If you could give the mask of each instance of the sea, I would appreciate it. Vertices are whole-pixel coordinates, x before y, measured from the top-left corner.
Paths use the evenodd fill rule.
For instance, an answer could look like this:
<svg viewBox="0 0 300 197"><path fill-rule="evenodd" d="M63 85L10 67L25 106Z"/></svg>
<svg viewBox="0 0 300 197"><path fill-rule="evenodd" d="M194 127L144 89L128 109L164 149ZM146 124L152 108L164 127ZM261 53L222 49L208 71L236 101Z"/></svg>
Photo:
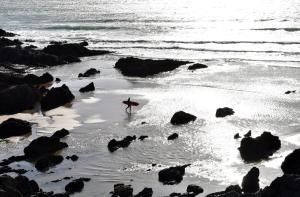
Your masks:
<svg viewBox="0 0 300 197"><path fill-rule="evenodd" d="M81 63L74 64L45 69L34 69L29 71L38 74L48 72L62 79L62 83L66 83L76 96L73 106L57 108L43 115L39 113L29 114L21 113L12 116L25 119L35 123L33 135L24 139L14 139L8 143L0 143L1 152L0 157L4 158L22 152L23 147L38 136L49 135L62 127L70 129L71 135L66 140L69 145L63 156L77 154L80 159L76 162L67 161L51 170L57 173L28 172L26 175L35 180L46 190L63 191L66 180L56 183L50 181L68 176L92 178L83 191L73 196L109 196L114 184L119 183L131 184L136 194L145 187L153 187L154 196L166 196L173 192L185 192L186 186L191 183L203 186L205 194L221 190L232 184L240 184L244 176L253 165L259 167L261 187L269 185L273 179L282 174L280 166L285 156L300 145L300 1L294 0L121 0L0 0L0 28L17 33L17 38L28 45L32 44L41 48L53 41L80 42L87 41L91 49L109 50L114 53L104 56L83 58ZM117 59L129 56L153 59L177 59L206 64L209 68L190 72L185 65L174 71L146 78L132 78L123 76L113 67ZM235 133L244 134L251 130L254 137L258 136L264 131L269 131L280 137L282 146L270 159L255 163L246 163L240 157L238 149L241 140L232 139ZM159 183L157 173L164 168L188 163L192 165L186 169L186 176L181 184L170 186ZM107 142L113 138L121 139L127 135L149 135L148 139L134 142L130 147L111 153L107 150ZM181 110L198 116L195 122L184 126L174 127L169 122L173 114ZM141 103L130 116L125 113L122 101L129 97ZM100 76L78 80L77 74L93 66L101 70ZM215 112L218 107L230 107L234 109L235 115L224 118L215 118ZM80 94L77 89L93 80L97 89L94 93ZM180 137L174 141L166 140L167 136L176 132ZM14 165L29 169L33 168L32 164L23 162ZM295 94L285 94L287 90L296 90ZM2 121L9 116L1 116Z"/></svg>

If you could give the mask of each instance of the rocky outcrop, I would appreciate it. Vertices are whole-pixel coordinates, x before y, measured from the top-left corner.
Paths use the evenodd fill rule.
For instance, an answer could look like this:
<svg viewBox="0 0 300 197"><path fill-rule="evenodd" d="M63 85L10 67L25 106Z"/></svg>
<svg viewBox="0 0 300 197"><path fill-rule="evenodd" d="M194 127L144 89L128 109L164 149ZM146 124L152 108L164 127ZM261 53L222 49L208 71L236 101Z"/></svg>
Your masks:
<svg viewBox="0 0 300 197"><path fill-rule="evenodd" d="M23 120L11 118L5 121L0 124L0 137L1 139L5 138L9 138L9 137L25 135L31 133L31 124L28 122Z"/></svg>
<svg viewBox="0 0 300 197"><path fill-rule="evenodd" d="M55 138L59 138L60 139L65 137L69 135L69 131L63 128L63 129L57 131L50 137Z"/></svg>
<svg viewBox="0 0 300 197"><path fill-rule="evenodd" d="M274 136L269 132L262 132L264 133L260 136L255 138L250 137L246 137L241 140L241 143L239 148L240 154L243 160L248 161L258 161L262 159L266 159L270 156L275 152L280 149L281 145L281 142L279 138L280 137Z"/></svg>
<svg viewBox="0 0 300 197"><path fill-rule="evenodd" d="M81 88L79 91L79 92L83 93L88 92L95 91L95 87L93 82L92 82L86 86Z"/></svg>
<svg viewBox="0 0 300 197"><path fill-rule="evenodd" d="M53 88L42 98L41 103L41 107L42 111L47 111L64 105L73 101L75 97L74 96L66 85L65 84L60 87Z"/></svg>
<svg viewBox="0 0 300 197"><path fill-rule="evenodd" d="M2 90L2 92L0 89L0 114L13 114L21 112L25 110L32 109L39 100L40 96L39 91L36 89L26 84L21 85L11 86Z"/></svg>
<svg viewBox="0 0 300 197"><path fill-rule="evenodd" d="M284 174L295 174L300 175L300 149L296 149L285 158L281 166L281 168Z"/></svg>
<svg viewBox="0 0 300 197"><path fill-rule="evenodd" d="M179 111L175 113L171 119L171 124L175 125L179 125L186 124L192 121L195 121L197 117L193 115L182 111Z"/></svg>
<svg viewBox="0 0 300 197"><path fill-rule="evenodd" d="M126 57L128 58L123 58L119 59L115 65L115 68L119 70L123 75L131 77L145 77L150 76L164 72L171 71L179 67L188 63L190 63L186 61L172 60L168 59L164 60L141 59L140 59L132 57Z"/></svg>
<svg viewBox="0 0 300 197"><path fill-rule="evenodd" d="M80 77L91 77L92 76L100 73L100 70L98 70L94 68L91 68L89 69L83 73L81 73L77 76Z"/></svg>
<svg viewBox="0 0 300 197"><path fill-rule="evenodd" d="M234 113L233 109L226 107L222 108L218 108L216 112L216 116L217 118L222 117L224 117L229 116L234 114Z"/></svg>
<svg viewBox="0 0 300 197"><path fill-rule="evenodd" d="M91 50L87 49L84 45L86 44L78 43L55 43L57 44L53 44L46 47L42 50L45 53L55 55L59 57L69 58L70 57L81 57L88 56L103 55L111 52L103 50Z"/></svg>
<svg viewBox="0 0 300 197"><path fill-rule="evenodd" d="M159 181L163 183L164 184L171 185L180 183L183 179L183 177L185 173L185 168L191 165L189 164L186 165L173 167L172 167L164 169L160 171L159 172L158 177L159 175Z"/></svg>
<svg viewBox="0 0 300 197"><path fill-rule="evenodd" d="M40 171L44 172L48 170L50 169L48 168L55 166L59 164L63 161L64 158L62 156L58 155L52 155L44 157L43 157L36 162L35 167L38 171Z"/></svg>
<svg viewBox="0 0 300 197"><path fill-rule="evenodd" d="M12 46L16 46L24 44L22 42L16 39L12 40L5 38L0 38L0 47Z"/></svg>
<svg viewBox="0 0 300 197"><path fill-rule="evenodd" d="M41 85L51 83L54 81L54 77L50 74L46 72L46 73L42 74L44 75L38 76L33 74L29 74L25 76L24 76L23 80L25 81L23 82L31 85Z"/></svg>
<svg viewBox="0 0 300 197"><path fill-rule="evenodd" d="M58 151L68 147L67 143L61 142L60 143L60 139L51 137L42 136L32 141L28 146L24 148L25 157L28 159L37 159L42 157L51 155Z"/></svg>
<svg viewBox="0 0 300 197"><path fill-rule="evenodd" d="M6 31L2 29L0 29L0 37L12 37L16 36L16 34L9 32Z"/></svg>
<svg viewBox="0 0 300 197"><path fill-rule="evenodd" d="M136 140L136 136L126 136L125 138L119 141L118 141L114 139L111 140L108 144L108 148L110 152L113 152L120 148L124 148L129 146L130 145L132 141Z"/></svg>
<svg viewBox="0 0 300 197"><path fill-rule="evenodd" d="M259 184L259 169L255 167L253 167L244 177L242 183L242 189L244 193L254 193L258 191L260 189Z"/></svg>
<svg viewBox="0 0 300 197"><path fill-rule="evenodd" d="M192 70L193 71L199 69L207 68L208 66L203 64L197 63L195 64L194 64L188 67L188 70Z"/></svg>

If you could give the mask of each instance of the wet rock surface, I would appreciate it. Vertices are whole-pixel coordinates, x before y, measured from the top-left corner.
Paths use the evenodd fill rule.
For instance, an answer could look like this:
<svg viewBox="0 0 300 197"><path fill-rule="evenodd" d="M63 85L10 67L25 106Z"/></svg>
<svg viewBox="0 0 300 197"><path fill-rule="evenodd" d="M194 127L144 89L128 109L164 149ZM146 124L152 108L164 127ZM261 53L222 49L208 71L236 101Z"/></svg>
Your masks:
<svg viewBox="0 0 300 197"><path fill-rule="evenodd" d="M180 61L167 59L165 60L140 59L132 57L126 57L128 58L123 58L119 59L115 65L115 68L119 70L123 75L131 77L145 77L150 76L164 72L171 71L179 67L188 63L190 62L185 61Z"/></svg>
<svg viewBox="0 0 300 197"><path fill-rule="evenodd" d="M197 117L191 114L187 113L183 111L179 111L175 113L172 117L170 123L171 121L171 124L175 125L179 125L186 124L192 121L195 121Z"/></svg>
<svg viewBox="0 0 300 197"><path fill-rule="evenodd" d="M159 171L158 175L159 177L159 181L163 183L164 184L168 185L172 185L180 183L183 179L183 177L185 173L185 168L191 165L189 164L186 165L173 167L172 167L164 169L160 171Z"/></svg>
<svg viewBox="0 0 300 197"><path fill-rule="evenodd" d="M273 135L269 132L263 132L263 134L262 135L255 138L249 137L242 138L239 149L242 159L249 162L254 161L258 161L263 159L267 159L268 157L273 155L273 153L280 149L281 145L281 141L280 141L279 137Z"/></svg>
<svg viewBox="0 0 300 197"><path fill-rule="evenodd" d="M112 139L108 144L108 148L110 152L113 152L120 148L124 148L128 147L131 143L132 141L136 140L136 136L127 136L123 139L118 141L119 140Z"/></svg>

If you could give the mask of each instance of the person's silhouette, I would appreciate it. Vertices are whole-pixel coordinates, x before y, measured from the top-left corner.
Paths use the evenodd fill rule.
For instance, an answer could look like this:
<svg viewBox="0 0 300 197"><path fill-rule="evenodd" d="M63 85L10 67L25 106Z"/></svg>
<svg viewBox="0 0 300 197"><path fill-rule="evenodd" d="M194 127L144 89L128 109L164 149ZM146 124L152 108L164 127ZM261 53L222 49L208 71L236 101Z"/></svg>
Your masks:
<svg viewBox="0 0 300 197"><path fill-rule="evenodd" d="M130 96L127 101L123 101L123 103L127 105L127 106L125 110L127 113L131 114L131 107L134 106L138 106L139 104L139 103L131 101L130 98ZM128 111L129 108L129 113Z"/></svg>

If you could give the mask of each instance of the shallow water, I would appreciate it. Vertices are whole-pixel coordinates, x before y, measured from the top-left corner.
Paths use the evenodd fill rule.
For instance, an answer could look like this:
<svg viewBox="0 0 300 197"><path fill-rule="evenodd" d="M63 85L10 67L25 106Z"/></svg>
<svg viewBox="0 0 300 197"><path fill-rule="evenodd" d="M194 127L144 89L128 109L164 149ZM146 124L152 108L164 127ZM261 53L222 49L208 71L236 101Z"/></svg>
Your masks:
<svg viewBox="0 0 300 197"><path fill-rule="evenodd" d="M59 86L66 82L76 97L72 106L60 108L47 112L45 116L39 113L31 114L18 114L12 116L35 122L33 135L24 139L15 138L9 143L0 143L2 158L21 153L24 146L37 136L47 135L63 127L71 130L71 134L66 140L70 147L61 153L65 155L77 154L80 158L77 162L66 161L51 170L56 173L46 175L35 171L25 174L37 180L43 189L49 190L62 191L67 181L59 183L50 183L50 181L68 176L93 178L91 182L86 184L84 191L73 196L108 196L115 183L123 182L134 185L135 194L146 186L154 189L154 196L163 196L175 191L183 193L190 182L203 186L206 194L223 189L229 184L240 183L243 176L254 165L261 169L261 186L265 185L281 174L280 165L285 156L300 144L299 104L300 96L299 92L288 95L283 94L288 90L299 90L300 81L299 58L300 32L298 28L300 3L295 0L276 1L264 0L245 1L231 0L225 2L220 0L207 1L185 0L166 1L130 0L121 2L113 0L60 1L50 0L46 1L36 0L23 1L13 0L1 0L0 5L0 20L1 28L19 32L21 39L34 38L37 46L43 46L51 40L88 41L91 48L103 48L115 51L115 54L98 57L83 58L83 62L41 70L33 70L37 75L47 71L63 80L53 86ZM143 79L124 77L112 67L119 58L127 55L146 57L187 59L209 65L207 69L190 72L185 65L174 71ZM245 134L250 128L255 136L259 135L264 131L270 131L279 136L282 141L282 148L267 161L253 164L244 164L238 153L239 141L232 138L235 133ZM191 163L181 184L173 186L164 186L158 182L157 172L164 167L187 163ZM150 135L144 142L136 141L127 148L119 150L112 154L106 148L108 141L113 138L122 138L127 135ZM183 110L199 117L194 123L178 127L171 126L169 122L173 112ZM127 115L121 102L130 96L141 103L131 117ZM235 115L221 119L215 118L216 109L225 106L233 108ZM101 69L101 74L87 79L78 79L77 75L91 67ZM96 92L81 94L77 90L91 81L95 82ZM169 143L165 138L174 132L179 133L179 139ZM32 170L32 164L20 163L21 167ZM151 167L152 163L160 163L161 167ZM0 121L5 120L9 116L1 116ZM142 125L143 120L149 123Z"/></svg>

